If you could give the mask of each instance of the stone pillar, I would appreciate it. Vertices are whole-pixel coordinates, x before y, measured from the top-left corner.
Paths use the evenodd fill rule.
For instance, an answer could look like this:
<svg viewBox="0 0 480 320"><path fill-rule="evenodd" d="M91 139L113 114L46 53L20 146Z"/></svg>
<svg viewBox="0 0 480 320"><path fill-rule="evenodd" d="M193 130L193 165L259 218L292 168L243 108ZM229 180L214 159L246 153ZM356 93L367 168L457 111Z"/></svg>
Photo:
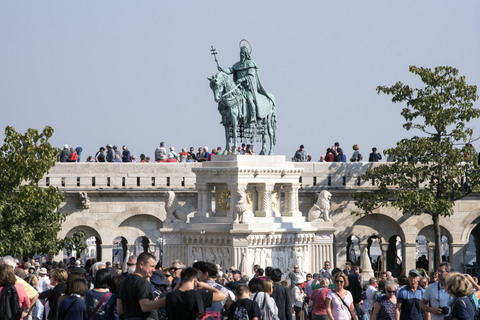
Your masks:
<svg viewBox="0 0 480 320"><path fill-rule="evenodd" d="M469 243L465 244L459 243L453 243L455 244L450 244L448 245L452 248L453 254L449 256L449 260L453 267L455 271L462 273L466 272L465 266L462 261L465 261L465 251L467 250Z"/></svg>
<svg viewBox="0 0 480 320"><path fill-rule="evenodd" d="M387 243L383 243L379 246L381 246L382 256L382 272L386 272L387 270L387 253L389 244Z"/></svg>
<svg viewBox="0 0 480 320"><path fill-rule="evenodd" d="M207 211L207 206L206 199L205 195L207 191L207 186L204 184L197 184L196 187L197 192L198 196L198 208L197 212L195 216L198 217L206 217Z"/></svg>
<svg viewBox="0 0 480 320"><path fill-rule="evenodd" d="M295 202L294 198L292 204L292 197L293 195L292 190L292 186L290 185L285 185L284 188L285 194L284 199L284 211L282 212L282 216L292 216L293 209L292 208Z"/></svg>
<svg viewBox="0 0 480 320"><path fill-rule="evenodd" d="M261 184L256 187L258 195L257 209L255 212L255 216L258 217L272 217L271 202L272 202L271 198L271 194L273 190L273 185L267 184Z"/></svg>
<svg viewBox="0 0 480 320"><path fill-rule="evenodd" d="M415 269L416 265L415 261L416 251L416 243L405 243L403 247L404 247L403 261L405 270L406 270L407 274L409 270L414 269Z"/></svg>
<svg viewBox="0 0 480 320"><path fill-rule="evenodd" d="M107 261L111 261L112 259L112 254L113 244L101 244L101 247L102 261L106 262Z"/></svg>
<svg viewBox="0 0 480 320"><path fill-rule="evenodd" d="M434 272L435 266L434 268L435 257L434 248L435 250L435 245L433 242L429 242L427 243L428 253L428 260L429 272Z"/></svg>

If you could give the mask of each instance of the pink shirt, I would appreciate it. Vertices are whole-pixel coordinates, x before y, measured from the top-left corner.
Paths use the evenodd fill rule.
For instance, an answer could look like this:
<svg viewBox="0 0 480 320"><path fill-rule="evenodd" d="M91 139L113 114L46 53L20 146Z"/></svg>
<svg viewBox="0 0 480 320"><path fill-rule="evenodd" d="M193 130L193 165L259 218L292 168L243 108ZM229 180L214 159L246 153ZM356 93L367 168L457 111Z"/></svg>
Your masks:
<svg viewBox="0 0 480 320"><path fill-rule="evenodd" d="M24 287L19 283L15 283L15 288L17 291L19 298L20 307L24 309L24 310L29 308L30 306L30 301L28 297L27 293ZM3 288L4 287L0 287L0 297L1 299L1 295Z"/></svg>

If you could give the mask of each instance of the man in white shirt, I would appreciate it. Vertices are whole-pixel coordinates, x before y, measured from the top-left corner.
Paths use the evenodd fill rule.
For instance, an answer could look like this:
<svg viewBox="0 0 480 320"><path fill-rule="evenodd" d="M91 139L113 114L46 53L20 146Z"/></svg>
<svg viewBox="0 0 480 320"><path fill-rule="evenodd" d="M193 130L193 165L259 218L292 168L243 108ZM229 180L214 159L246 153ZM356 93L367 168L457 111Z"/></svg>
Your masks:
<svg viewBox="0 0 480 320"><path fill-rule="evenodd" d="M325 261L324 264L324 268L321 269L320 272L322 274L326 272L328 273L330 277L328 278L330 279L332 274L332 270L331 265L329 261Z"/></svg>
<svg viewBox="0 0 480 320"><path fill-rule="evenodd" d="M39 293L40 293L49 289L50 285L50 280L48 276L47 277L47 272L46 268L40 268L39 272L38 270L39 278L39 283L38 285L39 289Z"/></svg>
<svg viewBox="0 0 480 320"><path fill-rule="evenodd" d="M366 294L368 302L368 311L370 316L372 315L373 307L375 303L375 292L379 291L378 290L378 285L377 281L375 277L371 277L369 281L369 286L366 291Z"/></svg>
<svg viewBox="0 0 480 320"><path fill-rule="evenodd" d="M447 293L446 288L446 278L449 273L453 271L452 265L447 262L441 262L437 270L438 274L438 282L433 283L428 286L425 291L421 300L420 304L420 308L431 315L431 320L440 320L450 315L451 311L450 302L453 298ZM443 311L449 313L442 313L442 308L447 308Z"/></svg>

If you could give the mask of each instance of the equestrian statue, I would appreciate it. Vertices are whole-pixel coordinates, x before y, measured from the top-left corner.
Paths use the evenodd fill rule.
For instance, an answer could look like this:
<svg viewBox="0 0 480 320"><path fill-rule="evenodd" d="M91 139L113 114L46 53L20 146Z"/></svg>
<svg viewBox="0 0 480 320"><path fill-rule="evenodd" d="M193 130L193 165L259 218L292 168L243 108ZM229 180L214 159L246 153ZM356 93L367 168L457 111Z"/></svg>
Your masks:
<svg viewBox="0 0 480 320"><path fill-rule="evenodd" d="M268 134L270 141L270 147L268 154L273 155L276 142L276 109L274 97L264 89L259 78L256 64L251 58L251 46L242 45L242 41L250 44L245 40L240 41L240 61L236 63L230 68L225 69L220 66L216 57L217 51L212 47L211 51L215 58L219 72L215 75L208 79L210 82L210 86L214 94L214 99L218 104L218 109L222 119L221 123L225 127L226 145L224 154L228 154L230 150L233 154L237 154L238 139L244 139L248 141L253 142L256 136L262 141L261 155L267 154L266 139ZM233 80L228 76L233 73ZM231 150L230 141L233 145Z"/></svg>

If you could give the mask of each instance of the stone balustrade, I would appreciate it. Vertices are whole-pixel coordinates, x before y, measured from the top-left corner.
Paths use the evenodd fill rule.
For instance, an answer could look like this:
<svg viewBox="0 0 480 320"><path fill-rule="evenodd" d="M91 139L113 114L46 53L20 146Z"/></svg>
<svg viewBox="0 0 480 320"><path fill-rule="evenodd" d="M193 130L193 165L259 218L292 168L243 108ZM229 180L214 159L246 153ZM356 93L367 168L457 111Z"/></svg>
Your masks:
<svg viewBox="0 0 480 320"><path fill-rule="evenodd" d="M194 189L196 177L191 168L202 167L201 163L58 163L40 180L40 186L55 186L63 190L76 189L80 190L91 189L160 189L164 188L173 189ZM327 188L344 189L360 189L372 187L372 181L365 181L361 177L367 169L380 164L381 163L345 163L310 162L306 163L295 163L295 167L304 169L300 182L303 189L323 189Z"/></svg>

